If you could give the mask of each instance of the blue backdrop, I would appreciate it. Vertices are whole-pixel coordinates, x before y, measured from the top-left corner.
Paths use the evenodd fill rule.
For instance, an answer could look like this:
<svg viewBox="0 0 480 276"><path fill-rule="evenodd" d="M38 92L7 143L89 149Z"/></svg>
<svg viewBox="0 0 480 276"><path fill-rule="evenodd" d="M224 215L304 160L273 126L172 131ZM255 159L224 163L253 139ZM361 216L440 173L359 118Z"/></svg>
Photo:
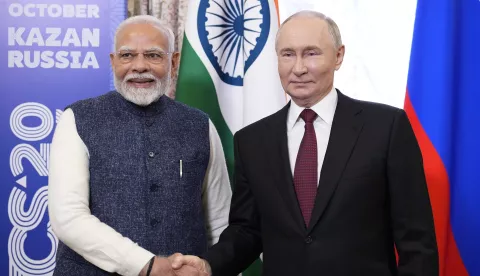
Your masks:
<svg viewBox="0 0 480 276"><path fill-rule="evenodd" d="M113 88L112 75L109 60L115 29L126 16L127 7L126 0L45 0L41 1L7 0L0 0L0 30L3 34L0 47L0 70L2 77L0 101L0 181L0 275L51 275L55 265L55 256L58 241L50 229L47 206L47 187L50 144L57 120L65 106L77 100L102 94Z"/></svg>

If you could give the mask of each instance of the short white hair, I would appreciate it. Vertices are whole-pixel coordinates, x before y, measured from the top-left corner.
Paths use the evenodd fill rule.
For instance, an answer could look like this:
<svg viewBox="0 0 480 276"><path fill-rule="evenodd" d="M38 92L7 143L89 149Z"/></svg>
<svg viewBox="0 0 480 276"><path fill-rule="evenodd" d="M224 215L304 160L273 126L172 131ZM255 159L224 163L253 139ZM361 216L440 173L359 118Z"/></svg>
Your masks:
<svg viewBox="0 0 480 276"><path fill-rule="evenodd" d="M287 22L294 18L299 17L312 17L321 19L327 22L328 30L332 38L332 40L336 49L340 48L342 45L342 41L340 31L338 26L335 22L334 20L322 13L310 10L304 10L296 13L287 18L280 26L277 33L275 43L275 48L277 48L277 44L279 35L282 28Z"/></svg>
<svg viewBox="0 0 480 276"><path fill-rule="evenodd" d="M117 44L117 37L120 31L126 27L130 25L137 24L147 24L152 26L156 28L167 38L168 44L168 52L170 53L174 52L174 46L175 38L173 32L169 27L164 25L159 19L153 16L149 15L140 15L134 16L129 18L122 22L118 26L115 34L113 47L116 52Z"/></svg>

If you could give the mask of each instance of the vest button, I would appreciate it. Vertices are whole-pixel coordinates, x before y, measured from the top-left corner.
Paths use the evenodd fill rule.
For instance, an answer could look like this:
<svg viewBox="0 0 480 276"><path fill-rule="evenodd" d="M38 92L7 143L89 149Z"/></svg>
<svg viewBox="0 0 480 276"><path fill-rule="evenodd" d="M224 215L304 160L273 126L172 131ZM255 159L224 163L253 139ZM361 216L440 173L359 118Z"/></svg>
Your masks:
<svg viewBox="0 0 480 276"><path fill-rule="evenodd" d="M150 222L150 224L153 228L154 227L159 223L158 220L154 219L153 218Z"/></svg>
<svg viewBox="0 0 480 276"><path fill-rule="evenodd" d="M155 156L155 153L153 152L149 152L148 155L151 159L152 158Z"/></svg>
<svg viewBox="0 0 480 276"><path fill-rule="evenodd" d="M157 191L159 187L158 185L154 184L153 183L150 187L150 191L153 192Z"/></svg>
<svg viewBox="0 0 480 276"><path fill-rule="evenodd" d="M311 236L307 236L309 237L305 238L305 243L308 244L312 243L313 241L312 237Z"/></svg>
<svg viewBox="0 0 480 276"><path fill-rule="evenodd" d="M146 119L145 123L147 127L148 126L149 127L153 125L153 120L151 119Z"/></svg>

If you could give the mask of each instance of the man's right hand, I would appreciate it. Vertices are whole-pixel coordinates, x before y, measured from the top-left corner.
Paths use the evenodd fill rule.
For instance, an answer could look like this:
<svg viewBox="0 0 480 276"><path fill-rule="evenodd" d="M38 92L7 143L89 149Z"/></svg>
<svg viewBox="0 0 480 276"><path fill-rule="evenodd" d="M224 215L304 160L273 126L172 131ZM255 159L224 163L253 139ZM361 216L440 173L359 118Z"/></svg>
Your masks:
<svg viewBox="0 0 480 276"><path fill-rule="evenodd" d="M172 262L177 256L188 257L187 260L190 260L190 256L184 256L180 254L176 254L169 257L170 258L158 257L156 256L149 276L210 276L210 274L205 272L198 267L192 264L178 265L178 268L174 268ZM147 271L149 263L147 263L138 276L146 276ZM183 262L183 259L180 259L180 262Z"/></svg>
<svg viewBox="0 0 480 276"><path fill-rule="evenodd" d="M155 256L154 258L154 262L150 273L150 276L157 276L161 275L170 276L175 276L170 262L167 258L159 257ZM139 276L146 276L147 274L148 267L150 262L148 262L144 267L140 273Z"/></svg>
<svg viewBox="0 0 480 276"><path fill-rule="evenodd" d="M172 263L172 267L175 271L179 271L181 269L188 267L193 267L200 273L199 276L211 276L212 272L211 273L211 268L207 261L200 258L196 256L188 255L183 255L179 253L177 253L169 257L169 259Z"/></svg>

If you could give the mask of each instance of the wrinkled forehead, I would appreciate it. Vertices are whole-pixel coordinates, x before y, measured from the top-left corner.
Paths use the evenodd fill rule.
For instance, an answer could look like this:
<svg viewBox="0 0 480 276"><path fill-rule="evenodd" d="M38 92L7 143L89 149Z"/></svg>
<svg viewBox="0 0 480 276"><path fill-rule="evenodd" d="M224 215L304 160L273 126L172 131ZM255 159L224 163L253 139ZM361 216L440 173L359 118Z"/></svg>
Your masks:
<svg viewBox="0 0 480 276"><path fill-rule="evenodd" d="M319 48L324 48L329 46L333 46L333 41L328 29L328 25L326 21L322 19L313 17L299 17L297 18L292 18L289 22L285 23L279 31L277 39L277 50L280 51L285 48L294 49L299 49L307 47L315 46Z"/></svg>
<svg viewBox="0 0 480 276"><path fill-rule="evenodd" d="M159 49L163 51L167 51L168 47L168 40L161 30L154 26L147 24L134 24L127 26L118 33L117 36L116 50L119 51L125 49L140 51L144 51L154 49Z"/></svg>

